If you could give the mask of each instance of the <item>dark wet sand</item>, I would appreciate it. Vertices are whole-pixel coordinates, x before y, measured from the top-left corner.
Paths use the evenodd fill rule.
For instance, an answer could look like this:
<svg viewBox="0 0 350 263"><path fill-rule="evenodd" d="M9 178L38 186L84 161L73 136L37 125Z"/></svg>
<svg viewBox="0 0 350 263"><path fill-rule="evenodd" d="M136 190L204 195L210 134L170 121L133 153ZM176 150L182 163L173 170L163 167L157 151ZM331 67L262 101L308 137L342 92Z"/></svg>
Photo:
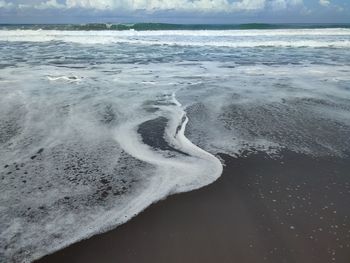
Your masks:
<svg viewBox="0 0 350 263"><path fill-rule="evenodd" d="M270 262L327 263L331 262L350 263L350 159L331 158L331 157L315 159L307 156L285 151L280 159L273 159L261 153L251 154L246 157L234 158L223 156L227 164L222 177L211 185L193 192L175 195L153 205L129 222L111 231L74 244L67 248L45 257L37 262L64 263L74 262L89 263L117 262L126 263L130 262L175 263L215 262L226 263Z"/></svg>

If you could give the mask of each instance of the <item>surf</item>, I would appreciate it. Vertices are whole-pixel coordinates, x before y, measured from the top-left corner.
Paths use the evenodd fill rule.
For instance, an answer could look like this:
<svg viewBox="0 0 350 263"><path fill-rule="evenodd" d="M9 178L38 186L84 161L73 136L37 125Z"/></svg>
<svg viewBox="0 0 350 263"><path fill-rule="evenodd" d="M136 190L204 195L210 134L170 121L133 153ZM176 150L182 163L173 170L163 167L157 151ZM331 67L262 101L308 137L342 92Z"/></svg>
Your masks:
<svg viewBox="0 0 350 263"><path fill-rule="evenodd" d="M302 47L317 48L333 47L334 48L350 48L350 29L344 28L329 28L327 29L289 29L257 30L190 30L132 31L90 31L34 30L0 30L0 41L9 42L55 42L74 43L82 45L89 45L100 44L104 45L119 44L126 44L140 46L173 46L196 47L223 47L230 48L279 47L289 47L298 48Z"/></svg>

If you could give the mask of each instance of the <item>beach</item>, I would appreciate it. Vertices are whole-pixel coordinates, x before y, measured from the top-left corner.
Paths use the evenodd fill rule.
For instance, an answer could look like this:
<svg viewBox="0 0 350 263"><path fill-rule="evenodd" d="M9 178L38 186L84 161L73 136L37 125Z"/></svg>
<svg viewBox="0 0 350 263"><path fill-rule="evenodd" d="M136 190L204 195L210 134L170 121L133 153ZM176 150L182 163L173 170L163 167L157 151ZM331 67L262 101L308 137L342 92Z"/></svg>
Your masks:
<svg viewBox="0 0 350 263"><path fill-rule="evenodd" d="M113 230L79 242L37 261L38 263L53 262L217 262L348 262L350 255L350 211L348 207L350 200L350 187L348 176L350 165L349 158L340 158L334 157L318 158L283 150L278 156L272 157L262 153L246 153L246 157L233 158L225 155L221 156L225 163L223 175L213 184L192 192L174 195L154 204L125 224Z"/></svg>
<svg viewBox="0 0 350 263"><path fill-rule="evenodd" d="M349 223L350 75L350 25L282 25L170 25L145 23L129 25L85 24L49 25L0 25L0 262L152 262L349 262Z"/></svg>

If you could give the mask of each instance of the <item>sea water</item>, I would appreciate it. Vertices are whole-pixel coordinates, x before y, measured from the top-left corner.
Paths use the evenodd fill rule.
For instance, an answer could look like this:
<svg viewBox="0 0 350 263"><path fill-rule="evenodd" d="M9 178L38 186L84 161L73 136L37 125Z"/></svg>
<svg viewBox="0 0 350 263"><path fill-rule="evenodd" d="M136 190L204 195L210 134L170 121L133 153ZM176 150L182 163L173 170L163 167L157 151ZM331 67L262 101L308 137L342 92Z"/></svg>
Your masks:
<svg viewBox="0 0 350 263"><path fill-rule="evenodd" d="M276 156L282 148L314 156L332 155L341 157L349 154L350 140L350 30L348 25L316 25L192 26L138 24L134 25L36 25L0 26L0 262L31 261L80 240L115 227L127 221L151 204L171 194L196 189L214 182L221 174L223 167L218 154L223 153L236 157L257 150Z"/></svg>

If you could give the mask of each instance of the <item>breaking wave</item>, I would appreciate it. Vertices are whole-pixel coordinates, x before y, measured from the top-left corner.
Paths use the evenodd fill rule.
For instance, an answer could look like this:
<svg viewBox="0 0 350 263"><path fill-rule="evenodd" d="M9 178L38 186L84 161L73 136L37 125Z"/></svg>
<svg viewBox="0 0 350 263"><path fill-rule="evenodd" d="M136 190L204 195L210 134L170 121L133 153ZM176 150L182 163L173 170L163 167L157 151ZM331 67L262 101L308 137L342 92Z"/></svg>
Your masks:
<svg viewBox="0 0 350 263"><path fill-rule="evenodd" d="M110 44L121 43L143 45L197 46L230 47L303 47L322 48L327 47L342 48L346 48L350 47L350 29L340 28L328 29L285 29L263 30L220 30L216 31L210 30L195 31L191 30L175 31L177 30L163 31L72 31L49 30L1 30L0 41L15 42L45 42L56 41L69 42L83 44Z"/></svg>

